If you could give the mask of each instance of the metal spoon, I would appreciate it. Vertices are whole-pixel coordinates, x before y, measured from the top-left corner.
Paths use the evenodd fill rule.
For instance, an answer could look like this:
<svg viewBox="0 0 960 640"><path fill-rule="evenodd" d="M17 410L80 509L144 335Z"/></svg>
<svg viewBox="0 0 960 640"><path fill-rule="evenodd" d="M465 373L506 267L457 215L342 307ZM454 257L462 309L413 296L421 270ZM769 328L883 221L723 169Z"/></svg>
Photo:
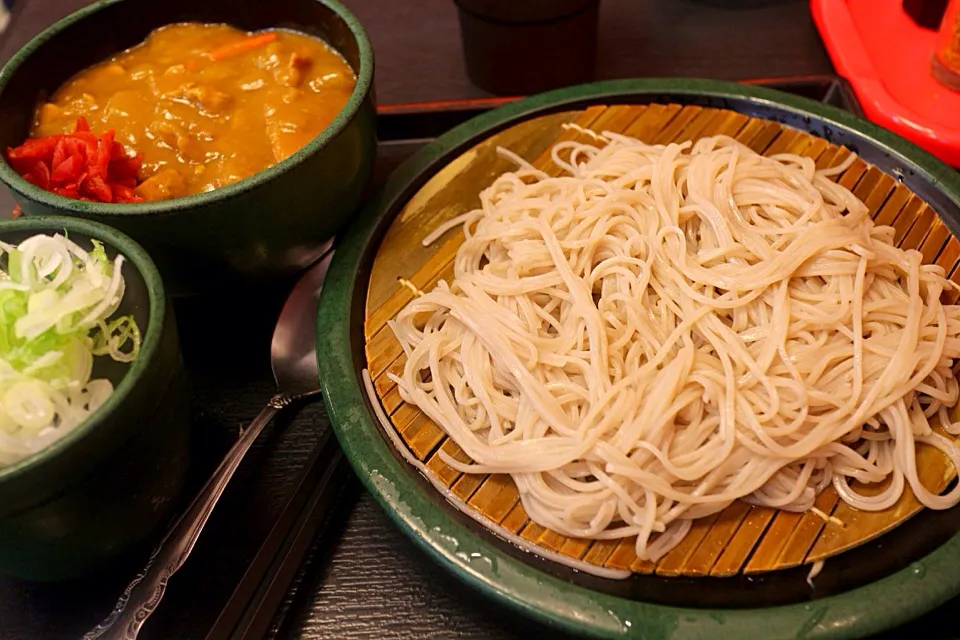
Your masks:
<svg viewBox="0 0 960 640"><path fill-rule="evenodd" d="M128 586L107 618L84 636L83 640L134 640L147 619L155 610L164 594L168 580L185 563L215 506L245 455L264 428L281 410L295 403L319 398L315 324L319 293L333 254L329 248L295 286L284 305L274 331L271 347L271 364L278 391L245 430L227 453L211 477L154 551L146 567Z"/></svg>

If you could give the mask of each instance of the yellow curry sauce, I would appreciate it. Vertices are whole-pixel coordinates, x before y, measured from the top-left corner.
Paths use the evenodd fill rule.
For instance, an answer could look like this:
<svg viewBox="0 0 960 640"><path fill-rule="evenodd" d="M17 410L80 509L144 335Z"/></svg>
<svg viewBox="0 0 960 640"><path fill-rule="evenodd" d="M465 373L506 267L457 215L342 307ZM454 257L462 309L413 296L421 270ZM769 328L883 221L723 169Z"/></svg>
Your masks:
<svg viewBox="0 0 960 640"><path fill-rule="evenodd" d="M355 86L355 74L339 53L318 38L283 30L247 33L225 25L185 23L166 26L152 32L144 42L74 76L57 90L50 101L38 107L31 136L73 132L78 116L85 116L94 132L114 128L117 141L143 155L141 183L135 191L148 201L210 191L254 174L288 157L318 135L340 112Z"/></svg>

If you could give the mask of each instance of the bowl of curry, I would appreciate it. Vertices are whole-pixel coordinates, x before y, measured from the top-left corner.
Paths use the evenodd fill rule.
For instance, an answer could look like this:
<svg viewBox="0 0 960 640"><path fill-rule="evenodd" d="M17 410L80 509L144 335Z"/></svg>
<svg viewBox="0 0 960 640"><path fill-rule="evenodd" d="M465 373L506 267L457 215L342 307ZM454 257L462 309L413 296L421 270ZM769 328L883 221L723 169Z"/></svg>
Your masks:
<svg viewBox="0 0 960 640"><path fill-rule="evenodd" d="M370 176L375 152L375 111L372 94L373 56L369 40L357 20L336 0L238 0L225 9L219 4L180 0L145 4L127 0L108 0L76 12L46 30L15 55L0 72L0 148L4 149L0 178L12 191L23 215L55 213L94 219L122 230L146 246L174 291L194 291L237 279L268 278L294 273L311 263L353 211Z"/></svg>

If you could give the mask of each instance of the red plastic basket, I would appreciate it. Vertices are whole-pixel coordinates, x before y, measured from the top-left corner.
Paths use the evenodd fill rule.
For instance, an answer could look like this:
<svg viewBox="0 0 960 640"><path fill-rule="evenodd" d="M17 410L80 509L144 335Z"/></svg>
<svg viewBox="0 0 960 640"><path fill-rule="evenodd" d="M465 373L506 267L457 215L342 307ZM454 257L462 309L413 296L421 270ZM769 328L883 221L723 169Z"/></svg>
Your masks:
<svg viewBox="0 0 960 640"><path fill-rule="evenodd" d="M960 93L946 88L933 77L930 64L937 33L918 26L904 11L900 0L810 0L814 20L838 73L850 82L868 118L916 143L954 167L960 167Z"/></svg>

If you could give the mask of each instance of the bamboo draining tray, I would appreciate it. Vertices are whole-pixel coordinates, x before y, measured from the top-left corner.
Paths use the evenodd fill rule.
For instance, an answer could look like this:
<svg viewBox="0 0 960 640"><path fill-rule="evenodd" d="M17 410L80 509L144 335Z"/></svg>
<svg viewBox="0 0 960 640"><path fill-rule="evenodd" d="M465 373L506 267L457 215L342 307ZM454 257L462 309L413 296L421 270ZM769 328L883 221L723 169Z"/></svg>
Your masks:
<svg viewBox="0 0 960 640"><path fill-rule="evenodd" d="M697 521L683 542L655 564L636 558L633 537L617 541L597 541L568 538L531 522L522 508L516 486L508 475L461 474L442 462L437 453L440 449L459 460L468 461L459 447L415 407L401 401L398 390L385 373L400 373L404 363L403 351L386 324L415 294L398 281L403 277L419 289L429 291L439 279L452 279L454 256L463 239L462 230L451 231L427 248L421 245L422 238L441 223L480 204L478 194L499 174L514 167L495 152L497 146L507 147L549 174L558 174L548 151L558 140L579 139L596 142L569 124L592 130L622 132L652 144L689 140L724 133L765 154L788 152L812 157L820 169L842 162L851 151L803 132L769 121L726 110L703 107L655 104L602 106L553 114L525 121L495 135L460 156L429 180L405 206L385 235L372 267L365 313L365 346L367 365L382 406L407 447L452 492L483 517L548 550L603 567L664 576L729 576L783 569L821 560L868 541L903 522L922 509L909 488L894 507L877 513L860 512L841 502L830 487L815 501L818 512L798 514L735 503L719 514ZM960 282L960 244L928 205L893 178L858 159L837 180L866 203L878 223L895 227L899 246L921 250L925 262L941 264L954 281ZM922 445L917 463L925 486L940 492L951 482L955 470L941 453ZM948 292L948 302L956 301L957 293ZM871 486L857 489L870 494Z"/></svg>

